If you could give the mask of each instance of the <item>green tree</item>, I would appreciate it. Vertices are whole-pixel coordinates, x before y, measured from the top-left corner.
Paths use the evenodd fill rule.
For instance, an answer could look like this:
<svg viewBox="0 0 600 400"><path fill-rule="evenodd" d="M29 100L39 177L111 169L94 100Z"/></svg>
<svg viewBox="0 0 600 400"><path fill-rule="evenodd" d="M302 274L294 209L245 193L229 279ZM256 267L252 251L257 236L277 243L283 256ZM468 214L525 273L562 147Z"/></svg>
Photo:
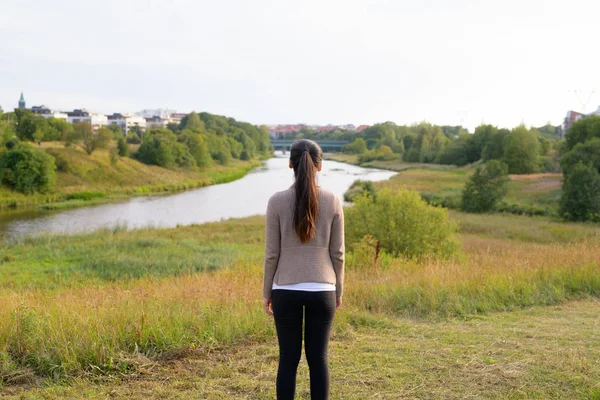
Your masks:
<svg viewBox="0 0 600 400"><path fill-rule="evenodd" d="M490 136L485 146L484 146L481 158L485 162L489 160L501 160L504 155L504 143L505 137L511 132L507 129L500 129Z"/></svg>
<svg viewBox="0 0 600 400"><path fill-rule="evenodd" d="M39 116L28 110L15 109L15 115L16 121L14 127L15 135L22 141L38 141L43 137L47 127L47 122L43 117Z"/></svg>
<svg viewBox="0 0 600 400"><path fill-rule="evenodd" d="M566 150L568 151L574 148L579 143L583 143L594 138L600 137L600 116L590 116L579 120L574 123L567 132L565 136L566 144Z"/></svg>
<svg viewBox="0 0 600 400"><path fill-rule="evenodd" d="M565 178L560 201L559 213L563 218L573 221L582 221L591 220L596 222L600 222L600 174L597 169L589 165L580 162L573 167Z"/></svg>
<svg viewBox="0 0 600 400"><path fill-rule="evenodd" d="M180 125L181 129L187 129L196 132L200 132L205 130L205 123L201 120L199 115L195 112L191 112L191 113L184 117L181 121Z"/></svg>
<svg viewBox="0 0 600 400"><path fill-rule="evenodd" d="M72 133L73 129L73 125L62 119L52 118L47 119L48 128L45 133L42 140L47 141L66 141L68 136Z"/></svg>
<svg viewBox="0 0 600 400"><path fill-rule="evenodd" d="M113 136L113 132L103 126L97 133L94 132L90 123L86 121L73 124L73 131L68 138L69 142L77 144L90 156L97 148L106 148Z"/></svg>
<svg viewBox="0 0 600 400"><path fill-rule="evenodd" d="M463 134L456 139L452 140L446 147L444 153L440 156L439 161L440 164L453 164L458 166L462 166L468 164L468 154L470 135Z"/></svg>
<svg viewBox="0 0 600 400"><path fill-rule="evenodd" d="M482 154L487 144L489 143L493 136L497 134L498 130L497 128L491 125L484 125L477 126L474 133L468 142L467 159L469 163L475 162L482 158Z"/></svg>
<svg viewBox="0 0 600 400"><path fill-rule="evenodd" d="M128 156L129 154L129 148L127 143L124 137L122 135L118 138L117 147L119 156L124 157Z"/></svg>
<svg viewBox="0 0 600 400"><path fill-rule="evenodd" d="M113 134L113 138L114 140L118 140L124 136L123 132L120 126L116 124L110 124L106 126Z"/></svg>
<svg viewBox="0 0 600 400"><path fill-rule="evenodd" d="M538 166L539 146L539 142L536 134L523 126L519 126L511 131L504 139L504 153L503 160L508 166L509 173L514 174L527 174L536 172Z"/></svg>
<svg viewBox="0 0 600 400"><path fill-rule="evenodd" d="M146 164L160 166L165 168L184 167L194 166L195 162L194 158L189 152L188 148L182 143L178 143L176 135L171 131L164 129L156 129L146 133L142 144L134 156L138 160Z"/></svg>
<svg viewBox="0 0 600 400"><path fill-rule="evenodd" d="M463 211L480 213L492 211L507 193L508 176L507 175L508 169L507 165L497 160L490 160L482 167L478 167L467 183L462 193L461 208Z"/></svg>
<svg viewBox="0 0 600 400"><path fill-rule="evenodd" d="M52 189L54 185L56 168L53 157L40 150L34 148L26 144L18 144L11 149L0 153L0 181L15 190L25 194L32 194L36 192L44 193Z"/></svg>
<svg viewBox="0 0 600 400"><path fill-rule="evenodd" d="M358 138L353 141L353 142L348 144L343 147L343 151L344 153L353 154L360 154L358 155L365 153L367 150L367 145L364 139L362 138Z"/></svg>
<svg viewBox="0 0 600 400"><path fill-rule="evenodd" d="M560 163L561 168L566 176L570 173L573 167L582 162L587 165L592 165L600 173L600 137L589 140L583 143L577 143L571 150L566 152L561 158Z"/></svg>
<svg viewBox="0 0 600 400"><path fill-rule="evenodd" d="M429 256L450 256L455 253L458 247L453 235L455 231L455 226L448 216L447 210L430 206L423 201L417 192L404 189L394 192L389 189L383 189L377 193L376 199L366 194L355 197L353 206L345 210L346 226L346 243L348 248L359 242L367 235L371 235L380 242L382 248L395 255L400 255L411 258Z"/></svg>
<svg viewBox="0 0 600 400"><path fill-rule="evenodd" d="M178 141L186 145L190 153L195 160L197 166L201 168L206 168L212 166L213 162L212 161L211 155L208 149L208 146L203 136L188 130L184 130L178 137Z"/></svg>

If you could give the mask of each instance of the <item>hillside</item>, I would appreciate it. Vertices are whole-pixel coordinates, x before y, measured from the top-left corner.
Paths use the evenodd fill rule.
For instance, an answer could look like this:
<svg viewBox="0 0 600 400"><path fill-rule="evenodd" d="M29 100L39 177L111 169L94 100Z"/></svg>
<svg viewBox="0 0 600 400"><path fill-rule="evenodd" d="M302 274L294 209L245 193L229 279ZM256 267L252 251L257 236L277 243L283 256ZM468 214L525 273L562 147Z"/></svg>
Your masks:
<svg viewBox="0 0 600 400"><path fill-rule="evenodd" d="M167 192L177 191L235 180L244 175L248 170L261 164L258 160L243 161L232 159L228 166L222 166L215 163L212 167L205 169L181 169L173 170L144 164L128 157L122 157L113 165L110 159L109 150L98 150L88 156L82 149L74 147L65 148L61 142L41 143L44 150L55 157L57 166L56 185L52 193L27 196L0 186L0 209L24 207L30 205L48 203L67 200L76 193L85 192L95 192L96 197L105 197L129 195L144 193Z"/></svg>

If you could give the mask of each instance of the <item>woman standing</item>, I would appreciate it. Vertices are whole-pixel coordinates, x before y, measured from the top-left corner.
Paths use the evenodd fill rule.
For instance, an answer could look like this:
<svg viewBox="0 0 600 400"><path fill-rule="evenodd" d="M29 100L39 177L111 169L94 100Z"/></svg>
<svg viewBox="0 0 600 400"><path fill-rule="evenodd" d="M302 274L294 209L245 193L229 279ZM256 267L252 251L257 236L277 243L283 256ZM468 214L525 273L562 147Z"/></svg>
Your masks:
<svg viewBox="0 0 600 400"><path fill-rule="evenodd" d="M289 167L294 169L295 183L288 189L274 194L268 202L266 222L266 241L264 267L264 283L263 292L265 313L274 316L280 350L276 388L278 400L294 399L297 368L301 355L304 319L305 352L310 372L311 400L329 399L329 378L327 354L330 331L336 309L342 305L344 274L344 219L342 205L338 197L317 185L316 174L322 169L322 150L315 142L303 139L295 142L291 146Z"/></svg>

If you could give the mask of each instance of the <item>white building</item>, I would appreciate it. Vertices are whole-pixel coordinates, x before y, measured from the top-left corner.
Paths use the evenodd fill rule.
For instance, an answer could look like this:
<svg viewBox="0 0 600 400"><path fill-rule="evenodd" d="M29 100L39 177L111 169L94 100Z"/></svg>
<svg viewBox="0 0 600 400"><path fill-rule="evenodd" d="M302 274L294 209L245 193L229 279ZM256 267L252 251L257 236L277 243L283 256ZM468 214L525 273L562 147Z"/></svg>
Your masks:
<svg viewBox="0 0 600 400"><path fill-rule="evenodd" d="M140 129L145 130L147 126L146 120L143 116L127 114L114 113L113 115L108 116L108 124L113 125L118 125L121 129L124 135L128 134L131 128L136 126L142 128Z"/></svg>
<svg viewBox="0 0 600 400"><path fill-rule="evenodd" d="M166 109L145 109L141 111L136 113L136 115L139 115L144 117L148 119L149 118L158 117L165 120L170 118L171 114L177 113L176 112L176 110Z"/></svg>
<svg viewBox="0 0 600 400"><path fill-rule="evenodd" d="M77 109L67 113L68 118L67 121L73 124L81 122L89 122L93 129L95 130L99 128L108 124L108 119L106 115L102 114L95 113L91 113L83 109Z"/></svg>

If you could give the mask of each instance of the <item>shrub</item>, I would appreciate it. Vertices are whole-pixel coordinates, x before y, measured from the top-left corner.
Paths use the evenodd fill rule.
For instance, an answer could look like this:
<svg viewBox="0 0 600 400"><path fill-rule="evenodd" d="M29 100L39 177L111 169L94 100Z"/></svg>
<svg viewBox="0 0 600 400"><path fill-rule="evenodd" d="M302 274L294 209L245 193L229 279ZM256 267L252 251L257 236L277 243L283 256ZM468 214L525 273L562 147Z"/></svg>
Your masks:
<svg viewBox="0 0 600 400"><path fill-rule="evenodd" d="M120 136L117 143L118 152L119 156L123 157L127 157L129 154L129 148L125 139L123 136Z"/></svg>
<svg viewBox="0 0 600 400"><path fill-rule="evenodd" d="M55 177L55 170L56 168L53 157L42 151L25 144L18 144L13 149L3 152L0 156L0 181L6 184L14 190L27 194L31 194L37 192L46 192L53 188Z"/></svg>
<svg viewBox="0 0 600 400"><path fill-rule="evenodd" d="M351 154L361 154L365 153L368 149L367 150L367 145L364 139L362 138L357 138L351 143L345 145L342 150L344 153Z"/></svg>
<svg viewBox="0 0 600 400"><path fill-rule="evenodd" d="M508 166L500 161L494 160L490 160L482 167L477 168L474 174L466 184L462 194L461 209L468 212L491 212L507 193L508 175L507 177Z"/></svg>
<svg viewBox="0 0 600 400"><path fill-rule="evenodd" d="M589 220L596 221L600 221L600 174L593 166L580 162L571 168L570 172L565 178L560 203L559 213L564 219L575 221L584 221Z"/></svg>
<svg viewBox="0 0 600 400"><path fill-rule="evenodd" d="M63 156L60 152L50 148L51 149L46 149L46 152L51 155L54 159L55 164L57 171L62 172L72 172L72 168L71 164L68 159Z"/></svg>
<svg viewBox="0 0 600 400"><path fill-rule="evenodd" d="M109 157L111 165L115 166L117 163L120 157L118 148L111 148L109 151Z"/></svg>
<svg viewBox="0 0 600 400"><path fill-rule="evenodd" d="M376 191L372 181L366 181L356 180L344 194L344 200L347 202L353 202L355 197L362 194L366 192L375 199L376 195Z"/></svg>
<svg viewBox="0 0 600 400"><path fill-rule="evenodd" d="M394 192L389 189L383 189L377 193L376 199L366 193L355 198L354 205L346 210L346 245L350 247L361 240L367 235L371 235L380 242L381 248L394 255L401 255L411 258L432 255L446 257L455 253L458 247L453 235L456 229L454 225L448 216L447 210L430 206L422 200L417 192L404 189Z"/></svg>

